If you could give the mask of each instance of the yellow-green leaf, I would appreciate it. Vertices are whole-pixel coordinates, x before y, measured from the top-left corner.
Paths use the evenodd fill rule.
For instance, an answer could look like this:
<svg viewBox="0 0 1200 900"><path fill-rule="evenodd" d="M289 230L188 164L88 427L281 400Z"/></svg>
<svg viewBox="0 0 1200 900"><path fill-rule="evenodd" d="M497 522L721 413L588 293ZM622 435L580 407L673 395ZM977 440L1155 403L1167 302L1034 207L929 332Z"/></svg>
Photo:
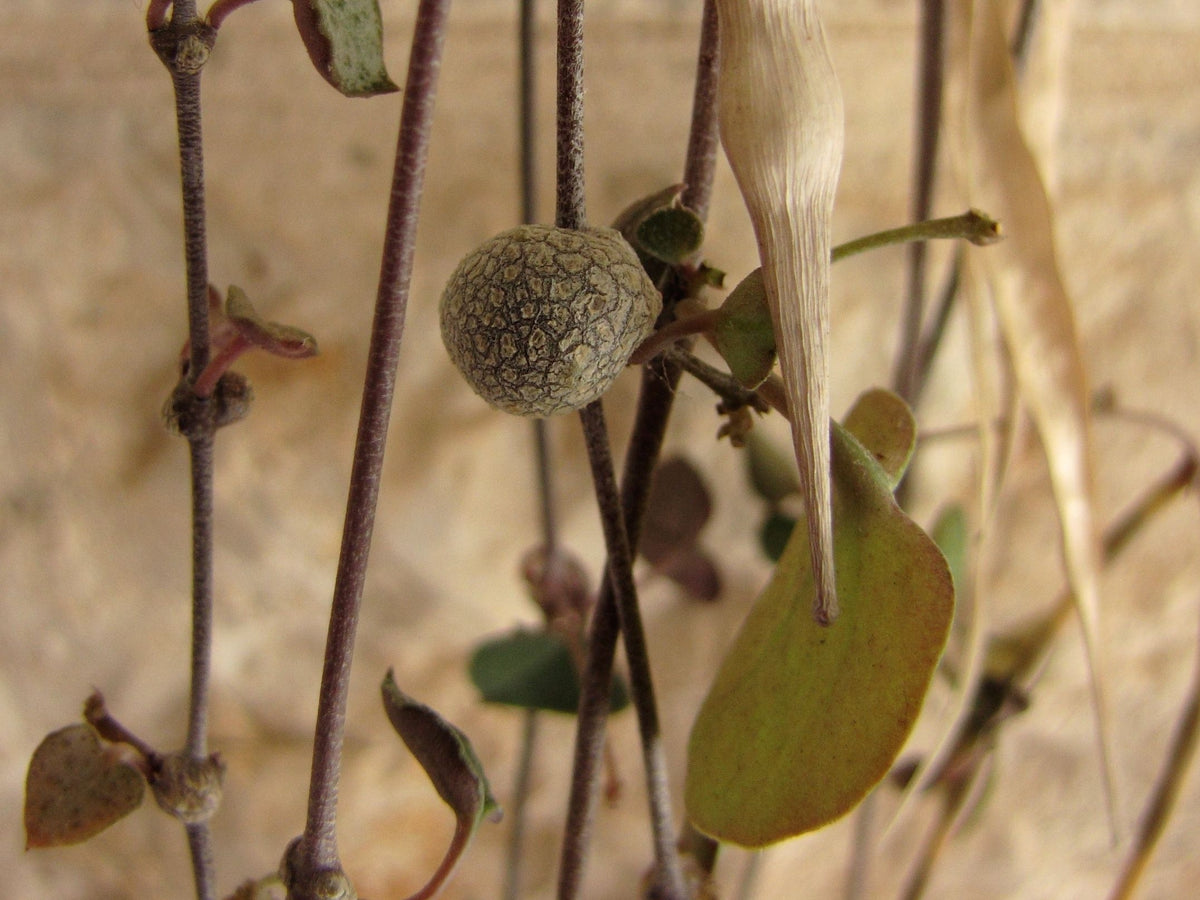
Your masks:
<svg viewBox="0 0 1200 900"><path fill-rule="evenodd" d="M881 388L874 388L861 394L845 417L844 426L870 452L885 474L890 487L894 490L906 470L916 445L916 425L911 412L902 399L892 392Z"/></svg>
<svg viewBox="0 0 1200 900"><path fill-rule="evenodd" d="M830 627L816 624L809 611L815 589L805 529L796 529L773 576L735 640L698 715L689 744L685 793L689 817L699 829L721 840L756 848L823 826L850 811L887 772L911 731L946 639L953 612L953 588L948 566L934 543L895 504L886 472L854 436L833 424L834 546L841 615Z"/></svg>

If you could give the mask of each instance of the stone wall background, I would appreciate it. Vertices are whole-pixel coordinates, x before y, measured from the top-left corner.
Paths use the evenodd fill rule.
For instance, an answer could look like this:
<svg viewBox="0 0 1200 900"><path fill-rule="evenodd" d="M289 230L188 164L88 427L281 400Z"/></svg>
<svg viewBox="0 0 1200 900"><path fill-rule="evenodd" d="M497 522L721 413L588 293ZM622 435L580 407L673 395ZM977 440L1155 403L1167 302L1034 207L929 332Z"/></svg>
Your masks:
<svg viewBox="0 0 1200 900"><path fill-rule="evenodd" d="M174 130L169 80L146 45L138 4L0 3L0 527L0 864L9 897L112 898L191 896L183 833L154 809L143 810L81 848L24 854L19 815L27 759L43 734L73 720L93 685L126 724L164 748L182 741L186 695L188 542L186 448L162 430L157 417L185 331ZM341 523L400 99L343 100L310 70L284 4L260 3L234 15L204 81L212 280L243 286L265 314L315 332L323 356L298 365L251 358L243 365L259 396L252 417L218 439L216 640L213 741L230 763L226 804L214 822L221 890L273 868L286 841L301 830L317 681ZM451 371L437 334L436 299L459 255L516 220L514 25L509 3L461 3L448 42L384 492L358 648L340 845L363 896L404 897L437 865L452 830L450 817L378 712L377 680L393 665L401 685L467 729L503 798L510 786L520 717L479 706L463 669L470 647L485 635L537 617L522 591L516 564L538 537L527 425L486 409ZM1199 433L1200 309L1200 11L1187 1L1079 3L1065 67L1056 149L1059 247L1094 385L1112 385L1125 405L1151 410ZM1122 855L1109 846L1079 642L1069 629L1038 688L1034 707L1003 736L992 795L980 821L955 841L930 888L929 897L1086 898L1106 893ZM594 2L587 34L590 217L606 222L630 199L679 179L697 34L696 3ZM1194 506L1177 503L1104 579L1122 817L1129 834L1159 764L1193 663L1200 578ZM735 450L717 441L710 396L685 382L670 443L703 469L718 499L707 541L721 553L727 588L722 604L699 607L647 576L645 603L670 755L679 776L688 726L712 665L765 576L745 523L756 514ZM847 101L847 152L835 229L840 240L906 219L915 4L856 0L830 10L829 30ZM840 265L836 273L834 408L888 378L903 276L899 250ZM1057 535L1044 472L1032 442L1022 447L999 524L1006 548L992 573L994 618L1015 623L1058 593ZM602 810L587 896L626 898L648 858L634 719L625 715L612 728L627 790L618 808ZM551 897L573 729L569 721L545 721L531 821L528 897ZM835 896L844 879L851 822L769 851L762 862L758 897ZM1169 439L1126 424L1097 425L1098 514L1106 522L1176 456ZM1199 877L1200 779L1190 778L1143 887L1144 898L1185 897ZM565 538L597 573L603 557L577 430L571 418L554 422ZM752 267L753 239L727 169L720 169L708 254L732 274ZM922 424L958 424L969 413L961 323L957 323ZM446 897L498 896L505 829L486 827ZM928 811L920 809L885 840L868 895L894 896ZM930 516L943 495L970 491L963 451L931 456L921 478L921 515ZM403 79L412 6L384 3L392 77ZM542 49L544 210L552 187L552 46ZM613 434L624 435L633 383L625 378L608 404ZM745 854L730 852L722 883L736 881Z"/></svg>

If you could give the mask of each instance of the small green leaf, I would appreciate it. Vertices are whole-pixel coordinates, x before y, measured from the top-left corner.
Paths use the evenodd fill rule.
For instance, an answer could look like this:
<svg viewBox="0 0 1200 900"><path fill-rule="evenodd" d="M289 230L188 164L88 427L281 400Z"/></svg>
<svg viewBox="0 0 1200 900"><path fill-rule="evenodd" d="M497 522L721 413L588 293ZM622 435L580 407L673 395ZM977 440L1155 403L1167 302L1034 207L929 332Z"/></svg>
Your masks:
<svg viewBox="0 0 1200 900"><path fill-rule="evenodd" d="M738 845L760 847L828 824L851 810L887 772L912 729L948 633L953 610L953 589L947 565L934 543L894 504L888 475L860 441L835 423L831 433L833 454L835 564L841 615L831 626L817 625L811 614L814 584L805 529L795 529L771 581L753 608L722 665L695 722L689 744L685 793L689 817L701 831Z"/></svg>
<svg viewBox="0 0 1200 900"><path fill-rule="evenodd" d="M951 504L941 511L931 530L931 537L938 546L947 561L956 590L956 595L960 595L967 569L968 539L967 521L965 512L961 505Z"/></svg>
<svg viewBox="0 0 1200 900"><path fill-rule="evenodd" d="M612 227L621 233L631 245L637 248L637 229L641 222L652 213L659 209L676 205L684 189L684 184L675 184L638 199L623 209L613 221Z"/></svg>
<svg viewBox="0 0 1200 900"><path fill-rule="evenodd" d="M749 480L753 489L758 495L772 504L777 504L789 496L799 495L800 487L794 458L790 453L785 454L776 448L769 439L761 435L758 429L754 429L746 436L746 460Z"/></svg>
<svg viewBox="0 0 1200 900"><path fill-rule="evenodd" d="M718 311L719 317L714 332L715 345L730 368L730 372L745 388L754 389L768 377L776 361L776 342L764 285L762 268L750 272L730 293Z"/></svg>
<svg viewBox="0 0 1200 900"><path fill-rule="evenodd" d="M844 425L874 457L887 477L893 491L901 480L910 460L916 444L916 426L911 412L898 394L876 387L861 394L845 418Z"/></svg>
<svg viewBox="0 0 1200 900"><path fill-rule="evenodd" d="M469 821L476 825L484 817L499 819L500 808L492 794L482 766L466 735L430 708L416 701L401 691L395 683L393 672L389 669L381 688L385 711L392 725L429 776L439 795L452 809L460 822Z"/></svg>
<svg viewBox="0 0 1200 900"><path fill-rule="evenodd" d="M387 75L382 53L382 20L377 0L293 0L295 22L311 59L319 74L346 96L361 97L394 92L399 89Z"/></svg>
<svg viewBox="0 0 1200 900"><path fill-rule="evenodd" d="M669 206L654 210L637 224L635 234L637 247L658 260L673 265L682 263L697 252L703 243L704 229L702 220L692 211L680 206Z"/></svg>
<svg viewBox="0 0 1200 900"><path fill-rule="evenodd" d="M766 518L761 527L759 538L760 546L767 558L773 561L779 561L789 541L796 524L796 518L777 512L773 512Z"/></svg>
<svg viewBox="0 0 1200 900"><path fill-rule="evenodd" d="M571 714L578 710L580 690L578 676L567 646L554 633L521 629L504 636L486 641L476 649L470 662L470 676L486 702ZM616 713L629 705L628 691L619 677L615 676L610 697L610 710Z"/></svg>
<svg viewBox="0 0 1200 900"><path fill-rule="evenodd" d="M35 751L27 773L24 815L27 848L60 846L80 843L102 831L137 808L143 800L146 782L141 772L130 763L128 749L118 745L104 743L91 725L75 723L46 736Z"/></svg>

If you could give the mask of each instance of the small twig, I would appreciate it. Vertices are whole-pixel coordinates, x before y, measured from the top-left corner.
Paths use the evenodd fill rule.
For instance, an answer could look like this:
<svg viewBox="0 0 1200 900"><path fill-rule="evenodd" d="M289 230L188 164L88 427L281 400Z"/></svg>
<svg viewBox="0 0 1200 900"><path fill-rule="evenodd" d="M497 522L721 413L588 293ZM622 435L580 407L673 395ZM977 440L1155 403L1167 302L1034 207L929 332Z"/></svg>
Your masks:
<svg viewBox="0 0 1200 900"><path fill-rule="evenodd" d="M705 310L700 312L675 319L653 333L635 349L629 360L629 365L642 365L664 352L682 339L712 331L720 321L720 313L716 310Z"/></svg>
<svg viewBox="0 0 1200 900"><path fill-rule="evenodd" d="M611 582L606 578L602 583L589 634L587 663L581 675L581 686L570 794L562 845L558 889L559 900L578 897L590 835L608 712L613 664L620 627ZM682 369L667 361L660 369L653 364L644 368L636 415L623 469L621 499L630 546L637 545L654 467L658 459Z"/></svg>
<svg viewBox="0 0 1200 900"><path fill-rule="evenodd" d="M689 351L676 347L668 351L665 356L713 391L722 401L722 413L749 407L759 413L766 413L771 405L756 391L747 389L731 375L708 364Z"/></svg>
<svg viewBox="0 0 1200 900"><path fill-rule="evenodd" d="M350 670L378 498L387 433L412 272L416 232L449 0L420 0L415 21L385 232L380 276L338 567L336 575L317 716L306 828L295 858L300 885L312 873L340 868L336 845L336 810Z"/></svg>
<svg viewBox="0 0 1200 900"><path fill-rule="evenodd" d="M189 824L185 826L189 849L197 898L211 898L216 896L215 867L210 829L206 823Z"/></svg>
<svg viewBox="0 0 1200 900"><path fill-rule="evenodd" d="M518 31L519 74L518 79L518 138L521 220L525 223L535 223L537 212L536 144L536 0L520 0ZM521 882L527 807L531 789L531 776L537 741L539 711L531 708L524 711L517 772L508 814L510 828L505 864L503 896L506 900L520 900ZM542 538L547 560L553 560L558 546L558 534L548 422L544 419L535 419L531 425L534 439Z"/></svg>
<svg viewBox="0 0 1200 900"><path fill-rule="evenodd" d="M1181 711L1178 717L1166 757L1139 823L1139 827L1118 879L1110 895L1111 900L1125 900L1132 895L1169 820L1182 787L1200 736L1200 646L1198 644L1192 679Z"/></svg>
<svg viewBox="0 0 1200 900"><path fill-rule="evenodd" d="M108 711L102 694L95 690L84 703L84 719L105 740L111 743L120 743L132 747L145 761L148 771L159 763L161 756L155 749L127 728Z"/></svg>
<svg viewBox="0 0 1200 900"><path fill-rule="evenodd" d="M833 248L831 256L834 262L870 250L902 243L919 242L935 239L962 239L980 246L988 245L996 242L1002 238L1001 225L981 211L972 209L960 215L922 221L868 235L839 245Z"/></svg>
<svg viewBox="0 0 1200 900"><path fill-rule="evenodd" d="M536 48L537 0L520 0L518 35L519 53L519 77L518 86L519 106L518 117L520 170L521 212L523 223L537 222L538 196L536 166Z"/></svg>
<svg viewBox="0 0 1200 900"><path fill-rule="evenodd" d="M251 3L256 0L215 0L205 17L209 25L215 29L219 28L227 16L236 10Z"/></svg>
<svg viewBox="0 0 1200 900"><path fill-rule="evenodd" d="M152 46L170 72L174 90L180 166L188 320L190 376L193 380L209 361L209 311L204 171L200 89L200 75L212 45L213 35L197 20L195 0L180 0L172 6L170 23L166 19L166 4L152 1L146 15ZM185 751L194 761L206 759L213 603L213 448L216 425L211 403L200 401L195 408L195 419L188 433L190 463L192 526L192 626L188 722ZM187 827L197 900L210 900L214 895L215 872L207 822Z"/></svg>

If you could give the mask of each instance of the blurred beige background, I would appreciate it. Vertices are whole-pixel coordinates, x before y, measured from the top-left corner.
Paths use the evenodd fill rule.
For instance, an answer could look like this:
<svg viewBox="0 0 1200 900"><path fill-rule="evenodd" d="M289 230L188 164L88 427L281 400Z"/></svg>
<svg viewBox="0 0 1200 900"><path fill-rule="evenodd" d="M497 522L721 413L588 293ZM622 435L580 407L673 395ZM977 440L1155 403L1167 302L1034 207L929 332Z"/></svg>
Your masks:
<svg viewBox="0 0 1200 900"><path fill-rule="evenodd" d="M92 687L103 690L115 715L151 742L170 749L183 739L189 613L186 450L157 421L185 331L174 127L169 79L147 46L138 3L0 2L0 608L0 864L7 898L180 898L192 895L182 830L147 807L83 847L24 854L20 815L26 762L43 734L74 720ZM273 868L287 840L302 829L311 725L346 486L400 100L343 100L310 69L284 3L261 2L229 19L204 80L212 281L244 287L265 315L312 330L322 345L315 362L246 361L258 397L252 416L218 439L217 586L213 743L230 763L225 804L214 824L221 891ZM538 539L528 425L487 410L451 371L437 334L436 299L458 256L516 220L514 13L507 2L462 3L452 12L393 430L358 649L340 833L343 858L364 897L405 897L433 870L451 836L451 818L384 721L376 695L384 671L470 732L503 803L510 792L520 715L480 707L464 671L469 648L487 634L537 618L516 574L520 554ZM1056 194L1060 251L1093 383L1200 434L1200 165L1200 8L1185 0L1079 2L1061 73ZM1109 845L1079 641L1069 628L1027 712L1004 733L989 805L947 851L929 897L1089 898L1105 895L1124 852ZM1168 740L1195 655L1200 578L1195 504L1178 504L1155 521L1104 583L1122 825L1131 832ZM606 222L628 201L680 178L696 46L698 2L595 2L587 31L590 217ZM680 777L688 726L715 660L766 574L746 525L760 515L704 390L685 381L669 446L687 452L713 485L717 506L707 539L724 563L725 599L701 608L649 577L644 598L673 771ZM910 160L915 3L860 0L825 6L847 105L847 152L835 228L839 240L905 221ZM993 617L1002 626L1046 604L1060 591L1056 523L1035 444L1019 454L999 527L1004 549L988 576ZM843 411L861 389L888 381L903 276L901 251L884 251L836 270L834 407ZM627 791L617 808L601 810L587 897L628 898L649 856L634 721L628 714L612 724ZM849 820L766 853L757 883L759 898L839 896L853 827ZM546 719L532 800L527 897L551 896L573 727ZM1097 424L1097 503L1104 523L1177 457L1170 439L1134 426ZM1144 898L1190 897L1200 879L1200 778L1192 776L1143 885ZM576 427L570 417L554 422L565 538L597 573L603 556ZM720 169L708 257L738 278L753 265L751 234L727 169ZM921 424L934 427L963 423L970 412L962 323L958 319ZM498 897L506 826L486 826L446 897ZM920 480L919 516L970 492L971 446L940 449ZM883 841L867 895L894 897L929 811L919 808ZM384 2L389 70L402 82L413 5ZM632 384L623 380L608 405L613 434L624 435ZM935 690L917 743L935 736L950 699ZM552 47L541 53L544 127L552 114ZM747 857L732 851L719 870L727 897ZM540 149L548 201L554 140L545 129Z"/></svg>

